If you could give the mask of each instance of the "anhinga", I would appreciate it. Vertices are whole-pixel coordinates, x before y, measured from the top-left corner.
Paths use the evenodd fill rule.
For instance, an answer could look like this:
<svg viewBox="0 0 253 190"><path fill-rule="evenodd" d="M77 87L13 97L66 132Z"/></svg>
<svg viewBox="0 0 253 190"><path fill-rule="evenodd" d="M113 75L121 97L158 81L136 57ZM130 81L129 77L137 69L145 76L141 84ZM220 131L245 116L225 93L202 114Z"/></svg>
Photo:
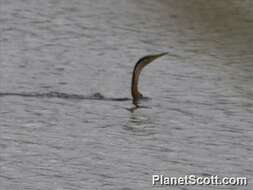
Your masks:
<svg viewBox="0 0 253 190"><path fill-rule="evenodd" d="M59 92L51 91L53 92L43 93L21 93L9 92L1 93L0 91L0 97L5 96L11 96L32 97L41 97L54 98L75 99L89 99L106 100L110 100L121 101L130 100L127 98L105 98L102 94L98 93L93 94L93 96L89 97L81 95L72 94L68 94ZM137 108L139 107L138 104L139 99L144 98L142 94L139 92L138 87L138 83L140 74L143 68L150 63L156 59L169 53L161 53L159 54L147 55L142 58L136 63L134 68L133 71L132 78L131 91L133 99L133 103L136 107Z"/></svg>
<svg viewBox="0 0 253 190"><path fill-rule="evenodd" d="M138 84L140 73L144 67L156 59L169 53L162 53L160 54L148 55L140 59L136 64L133 71L132 77L131 92L133 99L133 103L136 107L137 106L139 105L137 104L139 99L143 98L143 95L139 92L138 88Z"/></svg>

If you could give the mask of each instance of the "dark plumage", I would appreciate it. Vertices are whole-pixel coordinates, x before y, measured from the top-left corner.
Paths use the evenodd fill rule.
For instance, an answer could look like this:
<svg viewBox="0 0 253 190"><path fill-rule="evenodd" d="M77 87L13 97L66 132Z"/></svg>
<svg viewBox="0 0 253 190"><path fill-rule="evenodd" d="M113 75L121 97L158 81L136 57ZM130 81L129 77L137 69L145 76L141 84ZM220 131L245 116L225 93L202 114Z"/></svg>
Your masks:
<svg viewBox="0 0 253 190"><path fill-rule="evenodd" d="M140 59L136 64L133 71L132 77L131 92L133 99L133 105L134 103L137 107L138 100L144 96L139 92L138 87L138 83L140 74L143 68L150 63L156 59L169 53L160 53L162 54L148 55Z"/></svg>

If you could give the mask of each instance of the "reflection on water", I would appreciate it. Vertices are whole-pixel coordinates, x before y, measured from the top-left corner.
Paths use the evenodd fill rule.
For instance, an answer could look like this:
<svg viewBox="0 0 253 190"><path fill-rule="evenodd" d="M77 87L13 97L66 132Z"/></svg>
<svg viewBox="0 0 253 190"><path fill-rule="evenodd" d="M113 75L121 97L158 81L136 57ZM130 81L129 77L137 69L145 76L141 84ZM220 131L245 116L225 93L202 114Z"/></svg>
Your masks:
<svg viewBox="0 0 253 190"><path fill-rule="evenodd" d="M0 150L0 185L1 189L135 189L150 189L152 174L162 174L168 176L182 176L191 174L203 176L209 175L228 176L246 176L251 180L252 176L253 140L252 121L253 105L252 101L253 45L253 27L252 0L213 1L193 0L183 1L165 0L138 0L118 1L114 0L100 1L82 0L66 1L50 0L38 1L24 0L22 1L1 1L0 6ZM131 73L135 62L143 55L169 51L168 56L149 65L142 74L140 88L144 95L153 99L142 102L139 109L131 110L133 106L130 97ZM202 189L202 186L176 186L175 189ZM232 189L237 187L216 186L216 189ZM245 188L252 189L252 181ZM204 189L214 189L208 186Z"/></svg>
<svg viewBox="0 0 253 190"><path fill-rule="evenodd" d="M154 119L152 113L146 113L146 114L142 112L140 113L136 108L135 112L132 112L129 117L129 121L127 123L123 128L131 134L134 135L138 135L145 136L154 135L156 129L156 124Z"/></svg>

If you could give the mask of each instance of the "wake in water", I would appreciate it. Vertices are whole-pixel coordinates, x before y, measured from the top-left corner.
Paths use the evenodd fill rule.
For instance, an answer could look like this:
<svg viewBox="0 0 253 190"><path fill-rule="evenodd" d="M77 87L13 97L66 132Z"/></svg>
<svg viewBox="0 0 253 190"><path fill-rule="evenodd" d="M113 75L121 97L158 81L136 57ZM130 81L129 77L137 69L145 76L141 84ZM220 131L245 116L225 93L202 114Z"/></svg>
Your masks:
<svg viewBox="0 0 253 190"><path fill-rule="evenodd" d="M29 93L12 93L10 92L0 93L0 97L12 96L25 97L43 98L57 98L64 99L81 100L102 100L107 101L105 100L112 101L128 101L132 99L128 98L111 98L105 97L100 93L95 93L89 96L87 96L76 94L71 94L59 92L56 92L52 91L54 92L40 93L33 92Z"/></svg>
<svg viewBox="0 0 253 190"><path fill-rule="evenodd" d="M40 93L20 93L10 92L0 93L0 97L7 96L31 97L38 98L54 98L69 99L84 100L82 99L89 100L100 100L119 101L127 101L132 100L129 98L107 98L102 95L103 94L97 93L93 94L90 96L86 96L75 94L69 94L60 92L56 92L52 91L54 92ZM135 65L134 69L133 69L131 85L131 92L133 99L132 99L135 106L135 108L139 108L140 107L138 103L140 99L148 99L143 96L138 89L138 85L139 77L141 72L144 67L152 62L156 59L163 56L168 54L167 51L166 53L162 53L158 54L150 55L145 56L138 60L138 61Z"/></svg>

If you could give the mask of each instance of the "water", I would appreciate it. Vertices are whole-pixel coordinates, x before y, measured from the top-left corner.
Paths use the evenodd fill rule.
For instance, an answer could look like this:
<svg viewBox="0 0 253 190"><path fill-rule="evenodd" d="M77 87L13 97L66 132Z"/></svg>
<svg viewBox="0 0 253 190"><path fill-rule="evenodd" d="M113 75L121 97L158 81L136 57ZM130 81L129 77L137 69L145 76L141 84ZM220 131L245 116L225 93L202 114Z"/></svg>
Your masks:
<svg viewBox="0 0 253 190"><path fill-rule="evenodd" d="M60 1L56 0L30 0L14 1L0 0L0 7L0 93L43 94L61 93L65 96L0 96L0 189L6 190L27 189L53 190L106 189L110 190L157 189L151 186L151 175L158 174L169 176L181 176L193 174L200 176L216 175L221 176L247 176L250 182L247 187L229 186L177 186L172 188L181 190L190 189L252 189L253 137L253 97L252 77L253 69L253 16L252 12L253 4L250 0L213 1L191 0L186 1L160 0L155 1L147 0L109 0L105 1L89 0ZM143 55L169 51L169 55L157 60L146 68L141 77L140 87L143 94L153 99L140 103L145 107L129 112L133 106L131 100L121 101L112 101L116 98L130 98L130 88L131 72L136 61ZM93 98L98 93L103 97Z"/></svg>

